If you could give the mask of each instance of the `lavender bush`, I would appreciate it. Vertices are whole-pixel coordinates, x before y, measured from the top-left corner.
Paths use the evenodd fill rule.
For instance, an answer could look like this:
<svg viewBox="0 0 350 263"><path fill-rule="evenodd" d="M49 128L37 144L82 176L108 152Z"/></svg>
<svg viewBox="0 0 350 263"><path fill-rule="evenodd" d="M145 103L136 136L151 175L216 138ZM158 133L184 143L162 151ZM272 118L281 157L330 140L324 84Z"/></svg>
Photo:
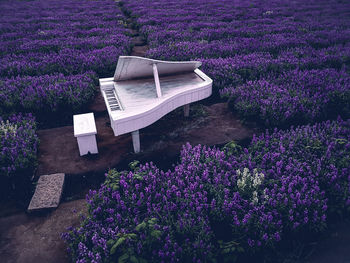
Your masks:
<svg viewBox="0 0 350 263"><path fill-rule="evenodd" d="M232 142L221 149L187 144L182 149L179 162L173 169L166 172L160 170L151 163L133 167L131 171L116 172L114 169L108 172L105 182L98 191L91 191L87 198L89 213L79 227L73 228L63 235L76 262L107 262L119 260L123 262L210 262L215 260L222 261L233 258L243 252L255 252L267 247L272 248L282 240L291 236L322 231L326 226L327 215L336 211L344 211L350 207L350 120L346 121L340 119L312 125L302 126L285 131L276 129L271 135L268 131L259 137L254 137L250 145L244 149Z"/></svg>
<svg viewBox="0 0 350 263"><path fill-rule="evenodd" d="M172 172L162 172L151 163L136 168L132 171L119 173L113 170L108 173L106 181L98 191L91 191L87 198L90 216L82 223L82 227L65 234L64 237L69 244L70 250L77 262L92 261L101 262L106 260L126 262L138 260L142 262L149 261L164 261L168 262L200 260L212 256L211 232L208 219L208 208L206 194L200 190L201 186L195 182L195 178L174 177Z"/></svg>
<svg viewBox="0 0 350 263"><path fill-rule="evenodd" d="M299 0L295 1L270 1L267 6L266 1L256 0L247 2L239 0L207 1L198 0L190 1L178 1L166 0L157 2L126 0L123 7L136 19L138 27L149 42L150 48L147 55L152 58L176 60L203 60L203 70L213 79L214 91L231 99L231 107L240 113L242 118L252 118L272 127L278 126L285 127L294 124L303 124L337 117L339 113L344 118L350 117L349 90L350 27L349 8L345 1L330 0L312 1ZM323 80L317 82L318 77Z"/></svg>
<svg viewBox="0 0 350 263"><path fill-rule="evenodd" d="M246 119L257 119L269 126L289 126L294 123L310 123L316 120L321 120L335 118L338 114L343 115L350 116L350 75L343 71L338 71L334 69L323 69L321 70L294 70L285 72L277 77L273 76L268 77L255 81L248 81L244 84L237 87L228 87L221 90L222 94L229 95L232 101L232 107Z"/></svg>
<svg viewBox="0 0 350 263"><path fill-rule="evenodd" d="M10 116L8 120L3 120L0 118L0 177L2 191L2 195L12 191L17 191L18 186L22 184L22 181L30 181L33 171L36 166L36 157L39 140L35 132L36 130L36 125L34 117L30 114L25 115L20 114Z"/></svg>
<svg viewBox="0 0 350 263"><path fill-rule="evenodd" d="M2 108L4 114L13 110L18 112L25 111L34 113L40 119L44 119L54 114L57 118L57 114L62 114L76 111L84 107L94 94L95 88L94 81L96 80L96 76L94 72L87 72L84 74L65 76L62 74L35 76L37 77L27 76L19 76L0 80L0 99L3 101Z"/></svg>
<svg viewBox="0 0 350 263"><path fill-rule="evenodd" d="M47 112L46 120L50 119L50 112L56 115L63 110L70 114L80 109L93 98L98 77L106 77L112 74L119 56L129 53L131 45L129 30L124 27L124 18L114 1L108 0L99 1L71 0L58 1L54 0L45 1L36 0L34 1L1 1L0 6L0 62L0 114L4 116L12 112L26 111L36 113ZM45 120L44 116L40 116L39 120Z"/></svg>
<svg viewBox="0 0 350 263"><path fill-rule="evenodd" d="M271 134L267 133L258 137L254 137L248 149L251 154L249 161L257 163L264 169L269 169L273 176L279 175L273 170L283 171L284 167L291 169L291 165L287 165L291 157L307 165L308 169L319 183L319 185L326 193L329 205L331 209L341 211L349 208L350 202L350 175L350 120L344 121L339 119L336 121L328 121L312 125L301 126L287 131L280 131L276 130ZM276 164L273 169L270 168L272 164Z"/></svg>

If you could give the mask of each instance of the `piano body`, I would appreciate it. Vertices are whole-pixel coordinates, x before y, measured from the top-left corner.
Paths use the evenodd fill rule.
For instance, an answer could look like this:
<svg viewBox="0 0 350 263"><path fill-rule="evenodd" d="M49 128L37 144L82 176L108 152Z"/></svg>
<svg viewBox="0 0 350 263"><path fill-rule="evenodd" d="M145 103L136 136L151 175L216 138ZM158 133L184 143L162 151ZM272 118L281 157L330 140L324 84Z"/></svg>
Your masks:
<svg viewBox="0 0 350 263"><path fill-rule="evenodd" d="M133 141L134 151L139 153L140 149L139 130L155 122L168 113L183 105L185 116L189 114L189 104L196 101L209 97L212 93L212 80L198 68L202 63L197 61L181 62L162 61L133 56L120 56L118 62L114 76L110 78L103 78L99 80L101 92L108 110L111 126L115 136L131 132Z"/></svg>

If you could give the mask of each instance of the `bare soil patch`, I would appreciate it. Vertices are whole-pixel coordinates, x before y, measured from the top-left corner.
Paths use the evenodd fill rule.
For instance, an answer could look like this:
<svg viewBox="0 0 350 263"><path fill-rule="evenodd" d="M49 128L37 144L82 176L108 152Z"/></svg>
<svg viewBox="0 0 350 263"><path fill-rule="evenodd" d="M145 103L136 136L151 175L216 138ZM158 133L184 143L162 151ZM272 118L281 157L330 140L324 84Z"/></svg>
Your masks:
<svg viewBox="0 0 350 263"><path fill-rule="evenodd" d="M108 168L117 167L119 163L129 161L136 159L141 160L158 160L160 155L166 159L172 159L178 155L182 145L188 142L195 144L217 145L226 143L232 140L238 141L251 138L254 133L259 132L258 129L249 128L243 125L229 110L226 103L218 103L210 106L202 106L206 113L205 116L191 117L187 119L181 115L181 109L177 114L170 114L152 125L146 128L140 130L141 150L143 151L139 154L133 154L131 135L127 134L115 137L111 128L107 112L96 112L95 117L97 132L97 141L99 153L95 155L80 156L76 139L73 134L73 126L68 126L43 130L39 130L38 133L40 139L38 175L54 173L78 174L93 173L104 173ZM98 107L95 103L94 110Z"/></svg>
<svg viewBox="0 0 350 263"><path fill-rule="evenodd" d="M60 236L62 232L66 231L67 227L79 224L79 213L86 213L86 205L85 200L78 200L61 204L58 209L51 213L38 215L39 214L29 215L23 212L4 217L0 217L0 254L1 262L12 263L31 263L44 262L59 263L70 262L70 258L66 251L66 247Z"/></svg>

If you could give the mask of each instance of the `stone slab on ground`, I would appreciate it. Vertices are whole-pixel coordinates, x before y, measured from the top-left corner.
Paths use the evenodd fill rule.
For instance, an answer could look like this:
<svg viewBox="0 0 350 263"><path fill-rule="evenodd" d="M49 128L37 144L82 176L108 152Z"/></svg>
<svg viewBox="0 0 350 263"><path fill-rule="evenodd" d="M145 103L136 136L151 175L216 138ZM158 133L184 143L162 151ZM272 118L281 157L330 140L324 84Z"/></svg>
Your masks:
<svg viewBox="0 0 350 263"><path fill-rule="evenodd" d="M39 180L38 180L35 192L32 198L28 208L29 212L55 208L59 205L62 194L64 182L65 174L63 173L55 173L57 174L44 175L40 176Z"/></svg>

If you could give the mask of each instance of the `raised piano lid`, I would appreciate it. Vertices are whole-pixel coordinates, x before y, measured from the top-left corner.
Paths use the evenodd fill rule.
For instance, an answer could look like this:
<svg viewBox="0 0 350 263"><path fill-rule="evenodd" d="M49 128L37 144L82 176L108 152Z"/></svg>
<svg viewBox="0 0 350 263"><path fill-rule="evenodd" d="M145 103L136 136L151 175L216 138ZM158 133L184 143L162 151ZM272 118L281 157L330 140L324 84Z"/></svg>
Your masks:
<svg viewBox="0 0 350 263"><path fill-rule="evenodd" d="M164 61L134 56L119 56L118 62L114 76L114 81L120 81L134 79L142 78L153 77L153 64L156 64L157 66L159 76L164 76L164 75L184 73L188 72L192 72L196 69L201 66L202 63L198 61Z"/></svg>

